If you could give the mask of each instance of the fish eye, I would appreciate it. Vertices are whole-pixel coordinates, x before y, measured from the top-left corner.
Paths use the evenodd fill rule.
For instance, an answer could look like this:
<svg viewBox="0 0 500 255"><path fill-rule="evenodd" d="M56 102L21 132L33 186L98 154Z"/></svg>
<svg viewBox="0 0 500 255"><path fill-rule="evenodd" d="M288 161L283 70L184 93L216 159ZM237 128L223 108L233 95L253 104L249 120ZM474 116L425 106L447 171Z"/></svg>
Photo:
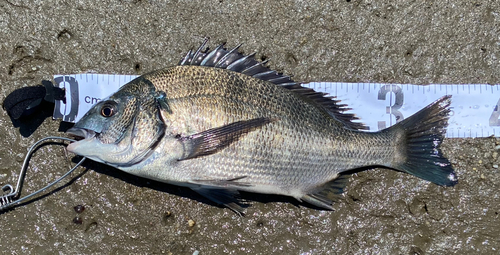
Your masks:
<svg viewBox="0 0 500 255"><path fill-rule="evenodd" d="M101 108L101 115L104 117L110 117L116 114L116 105L110 102L107 102L106 104L105 102Z"/></svg>

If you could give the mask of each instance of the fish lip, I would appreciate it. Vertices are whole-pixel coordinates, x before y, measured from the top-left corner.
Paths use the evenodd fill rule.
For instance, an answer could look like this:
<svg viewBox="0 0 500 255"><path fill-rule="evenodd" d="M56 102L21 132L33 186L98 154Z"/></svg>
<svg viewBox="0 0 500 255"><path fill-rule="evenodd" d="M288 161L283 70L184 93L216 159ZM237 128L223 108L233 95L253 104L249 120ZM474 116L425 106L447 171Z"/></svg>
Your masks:
<svg viewBox="0 0 500 255"><path fill-rule="evenodd" d="M75 137L76 139L77 140L95 138L98 133L92 130L83 128L73 127L69 129L65 132Z"/></svg>

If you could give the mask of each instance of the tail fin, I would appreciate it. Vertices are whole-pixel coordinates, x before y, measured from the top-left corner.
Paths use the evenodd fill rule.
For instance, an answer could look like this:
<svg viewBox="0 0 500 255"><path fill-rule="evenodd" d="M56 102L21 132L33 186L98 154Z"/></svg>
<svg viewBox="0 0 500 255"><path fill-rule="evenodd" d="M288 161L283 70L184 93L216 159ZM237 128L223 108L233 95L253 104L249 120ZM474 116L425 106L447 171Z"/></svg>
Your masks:
<svg viewBox="0 0 500 255"><path fill-rule="evenodd" d="M401 134L402 133L399 158L403 159L400 163L396 163L393 167L397 169L434 183L439 185L448 186L454 186L458 182L457 177L448 159L443 156L439 148L444 137L448 123L450 109L449 108L451 96L444 96L426 107L410 117L402 121L389 129Z"/></svg>

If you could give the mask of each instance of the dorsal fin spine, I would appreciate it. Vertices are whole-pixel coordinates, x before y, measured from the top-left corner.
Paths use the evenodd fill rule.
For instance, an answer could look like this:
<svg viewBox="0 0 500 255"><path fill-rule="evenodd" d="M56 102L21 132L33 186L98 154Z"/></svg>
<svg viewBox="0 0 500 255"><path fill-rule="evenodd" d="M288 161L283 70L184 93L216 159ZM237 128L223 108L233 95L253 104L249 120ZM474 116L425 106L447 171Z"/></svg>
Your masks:
<svg viewBox="0 0 500 255"><path fill-rule="evenodd" d="M253 77L261 79L261 77L263 77L270 74L277 74L277 72L272 70L269 71L260 73L254 75ZM269 79L268 81L270 81Z"/></svg>
<svg viewBox="0 0 500 255"><path fill-rule="evenodd" d="M229 58L229 56L235 52L237 52L239 48L240 48L242 44L239 45L235 47L227 53L222 57L221 58L217 63L215 66L216 67L223 67L224 62Z"/></svg>
<svg viewBox="0 0 500 255"><path fill-rule="evenodd" d="M244 65L242 63L254 57L256 53L252 53L252 54L245 56L242 58L236 61L228 66L227 69L239 72L240 72L242 71L240 70L244 68ZM240 69L236 69L236 67L240 66L241 65L241 69Z"/></svg>
<svg viewBox="0 0 500 255"><path fill-rule="evenodd" d="M253 76L259 73L259 72L254 70L255 69L262 66L263 64L263 62L257 62L257 63L247 68L242 71L241 72L241 73L246 74L250 76ZM250 72L253 70L255 71L252 71L256 73L254 73Z"/></svg>
<svg viewBox="0 0 500 255"><path fill-rule="evenodd" d="M205 47L208 42L209 39L207 38L206 37L202 44L196 51L192 58L191 62L196 62L197 59L200 53Z"/></svg>
<svg viewBox="0 0 500 255"><path fill-rule="evenodd" d="M202 66L206 66L208 61L213 58L213 56L217 53L217 49L220 47L222 47L222 43L219 47L209 53L203 60L200 64Z"/></svg>
<svg viewBox="0 0 500 255"><path fill-rule="evenodd" d="M186 65L188 60L189 60L190 55L192 54L192 50L189 50L185 56L180 62L179 65Z"/></svg>

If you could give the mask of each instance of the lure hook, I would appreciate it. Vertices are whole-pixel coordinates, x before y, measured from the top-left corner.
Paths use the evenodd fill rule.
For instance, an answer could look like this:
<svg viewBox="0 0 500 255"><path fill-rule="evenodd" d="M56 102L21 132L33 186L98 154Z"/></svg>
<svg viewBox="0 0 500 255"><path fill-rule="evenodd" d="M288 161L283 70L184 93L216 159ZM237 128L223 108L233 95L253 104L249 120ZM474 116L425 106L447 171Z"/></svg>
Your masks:
<svg viewBox="0 0 500 255"><path fill-rule="evenodd" d="M51 187L66 177L74 171L78 167L83 163L86 157L84 157L72 168L66 173L54 181L50 183L46 186L30 194L18 199L26 173L29 163L29 161L36 148L43 142L47 140L57 140L57 139L73 142L77 141L69 138L52 136L50 137L46 137L38 141L30 147L24 159L15 190L11 184L7 184L2 187L3 193L7 193L0 197L0 212L12 207L42 192Z"/></svg>

